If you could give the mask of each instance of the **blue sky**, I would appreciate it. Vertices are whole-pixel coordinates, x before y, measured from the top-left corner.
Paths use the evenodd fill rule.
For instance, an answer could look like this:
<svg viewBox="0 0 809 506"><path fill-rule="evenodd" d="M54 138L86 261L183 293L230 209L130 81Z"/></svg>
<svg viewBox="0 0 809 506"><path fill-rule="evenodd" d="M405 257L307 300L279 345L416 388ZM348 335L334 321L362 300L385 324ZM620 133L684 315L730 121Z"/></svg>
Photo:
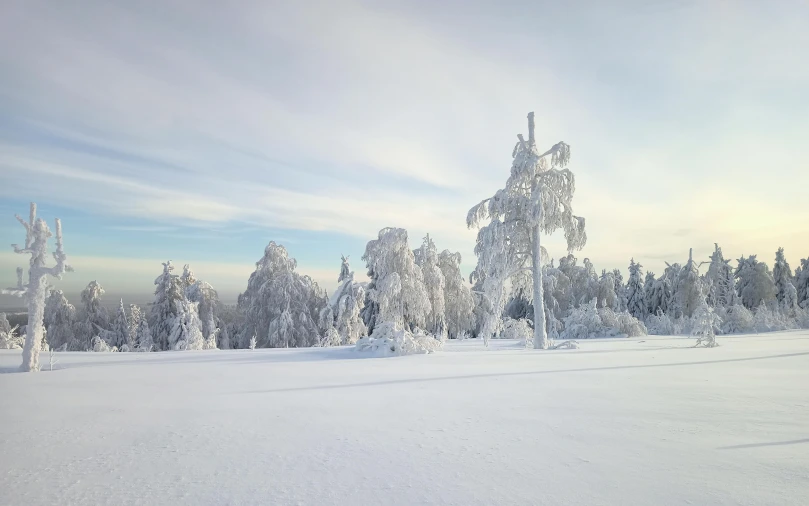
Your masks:
<svg viewBox="0 0 809 506"><path fill-rule="evenodd" d="M626 267L631 256L660 273L664 260L683 261L690 246L703 258L718 241L728 256L755 253L771 263L776 248L783 245L793 266L809 254L809 170L809 65L804 64L809 47L809 8L805 1L745 2L678 0L587 2L405 1L251 2L223 5L212 2L73 2L9 0L0 9L0 243L20 242L21 231L12 214L25 214L28 200L38 201L43 218L62 217L67 251L78 270L62 282L70 293L96 278L111 294L148 293L164 259L190 264L228 298L236 295L270 239L286 245L304 271L331 289L342 253L349 254L358 273L364 244L383 226L407 227L414 247L428 231L441 247L461 251L467 272L474 264L474 233L464 226L466 210L504 184L516 133L524 132L526 112L536 110L539 144L564 140L573 146L571 168L577 176L576 210L587 218L589 243L579 256L589 256L598 268ZM19 258L0 251L0 284L12 283ZM550 238L551 255L564 255L561 238Z"/></svg>

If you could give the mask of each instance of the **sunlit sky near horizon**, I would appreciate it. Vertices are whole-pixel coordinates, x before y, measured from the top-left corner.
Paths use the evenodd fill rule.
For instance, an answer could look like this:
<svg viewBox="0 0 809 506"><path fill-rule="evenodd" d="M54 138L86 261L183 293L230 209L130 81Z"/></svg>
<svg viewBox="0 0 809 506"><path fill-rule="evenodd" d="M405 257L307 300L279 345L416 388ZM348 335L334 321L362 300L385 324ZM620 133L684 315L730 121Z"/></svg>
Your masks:
<svg viewBox="0 0 809 506"><path fill-rule="evenodd" d="M270 239L285 245L304 271L328 289L334 288L342 254L349 254L357 274L366 272L360 259L366 243L387 225L407 228L414 248L428 231L440 247L462 252L466 273L474 266L474 232L465 227L467 209L504 185L516 134L526 132L526 112L536 110L539 147L563 140L572 146L571 168L577 177L576 212L586 217L589 243L577 256L591 258L597 269L626 268L631 256L659 275L666 261L685 261L690 247L704 260L717 241L730 259L754 253L771 265L776 248L783 245L793 269L809 252L809 63L809 3L803 1L620 0L613 2L411 1L233 2L126 2L7 0L0 4L0 245L24 240L13 214L26 215L29 200L37 201L41 217L63 219L66 251L77 272L67 274L59 287L73 294L95 278L113 295L149 295L164 260L191 264L198 276L212 283L228 301L235 299ZM0 286L14 284L14 268L27 260L6 247L0 250ZM554 258L565 254L561 237L553 237L548 248Z"/></svg>

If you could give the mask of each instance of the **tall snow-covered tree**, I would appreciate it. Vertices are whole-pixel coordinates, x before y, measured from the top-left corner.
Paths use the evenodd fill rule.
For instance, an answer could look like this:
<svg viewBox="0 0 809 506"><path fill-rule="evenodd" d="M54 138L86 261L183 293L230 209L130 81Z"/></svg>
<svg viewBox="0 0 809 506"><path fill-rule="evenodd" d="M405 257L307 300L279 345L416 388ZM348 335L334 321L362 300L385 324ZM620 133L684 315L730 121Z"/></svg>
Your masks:
<svg viewBox="0 0 809 506"><path fill-rule="evenodd" d="M61 290L51 290L46 303L44 314L44 323L47 333L47 337L49 345L53 350L66 349L77 349L75 339L76 309L66 298Z"/></svg>
<svg viewBox="0 0 809 506"><path fill-rule="evenodd" d="M257 262L255 271L250 275L247 288L238 298L237 308L243 314L244 320L240 335L248 340L255 335L258 347L304 347L317 345L320 340L317 323L320 311L327 302L324 293L310 277L301 275L295 272L297 264L295 259L289 257L287 250L273 241L265 249L263 257ZM247 347L249 342L245 341L239 347Z"/></svg>
<svg viewBox="0 0 809 506"><path fill-rule="evenodd" d="M163 272L155 280L155 298L151 310L149 324L152 331L152 342L156 351L172 349L169 344L169 337L173 332L175 325L174 321L180 313L179 306L184 296L184 290L180 278L171 272L175 269L170 260L162 264Z"/></svg>
<svg viewBox="0 0 809 506"><path fill-rule="evenodd" d="M635 317L642 321L645 319L648 309L645 294L642 267L641 263L636 263L631 259L629 267L629 279L626 287L627 301L627 311Z"/></svg>
<svg viewBox="0 0 809 506"><path fill-rule="evenodd" d="M63 250L61 224L59 219L55 219L56 235L56 249L53 254L56 264L52 267L46 267L47 243L52 234L44 220L36 218L36 205L33 201L30 205L29 222L17 215L15 216L26 231L25 247L21 248L15 244L11 245L16 253L30 255L28 275L28 283L24 285L22 281L22 268L17 269L18 282L16 287L2 290L3 293L26 298L28 313L28 323L26 329L26 338L23 349L21 370L25 372L39 371L39 356L44 335L44 313L47 295L47 276L50 275L60 279L64 273L73 270L66 262L67 258Z"/></svg>
<svg viewBox="0 0 809 506"><path fill-rule="evenodd" d="M120 352L125 344L129 348L129 334L130 330L125 308L122 299L121 300L112 325L110 342L107 343L111 347L116 347Z"/></svg>
<svg viewBox="0 0 809 506"><path fill-rule="evenodd" d="M701 306L704 297L697 264L693 259L693 249L689 249L689 259L679 272L675 291L677 295L677 308L687 317L691 317L696 309Z"/></svg>
<svg viewBox="0 0 809 506"><path fill-rule="evenodd" d="M174 318L172 330L168 338L168 349L177 351L182 350L202 350L205 346L205 340L202 334L201 325L198 314L197 304L184 297L180 301L178 305L179 314Z"/></svg>
<svg viewBox="0 0 809 506"><path fill-rule="evenodd" d="M136 339L134 342L134 348L140 351L149 352L154 350L154 347L152 339L152 334L148 324L148 319L144 316L142 316L139 321L139 326L138 326Z"/></svg>
<svg viewBox="0 0 809 506"><path fill-rule="evenodd" d="M656 279L653 272L650 271L646 273L644 284L644 298L647 305L646 310L647 314L655 314L657 307L654 307L653 300L654 287Z"/></svg>
<svg viewBox="0 0 809 506"><path fill-rule="evenodd" d="M380 305L376 323L389 321L407 328L424 327L431 309L422 271L416 263L413 251L409 248L406 230L399 228L384 228L379 233L378 238L367 243L363 259L374 276L368 288L371 300Z"/></svg>
<svg viewBox="0 0 809 506"><path fill-rule="evenodd" d="M145 317L141 308L135 304L130 304L128 320L128 346L133 350L137 347L138 339L138 331L141 321Z"/></svg>
<svg viewBox="0 0 809 506"><path fill-rule="evenodd" d="M186 288L185 293L190 302L196 302L202 327L203 336L207 340L217 332L218 324L217 311L220 304L218 294L214 288L207 282L200 280L196 280Z"/></svg>
<svg viewBox="0 0 809 506"><path fill-rule="evenodd" d="M543 251L541 240L542 233L550 234L559 229L563 229L569 250L581 249L585 245L584 219L573 215L572 199L575 188L575 180L572 172L565 168L570 158L570 147L561 141L542 153L537 150L534 131L534 113L528 113L529 137L527 141L521 136L512 153L513 160L510 174L505 186L492 197L481 202L469 211L467 221L468 227L479 227L485 220L490 221L479 230L475 251L478 256L478 269L486 272L487 276L501 283L520 275L525 279L529 270L533 288L530 293L534 306L534 349L548 349L549 343L546 328L542 277Z"/></svg>
<svg viewBox="0 0 809 506"><path fill-rule="evenodd" d="M599 308L609 308L614 310L618 310L618 298L615 292L615 280L614 273L603 270L599 280L597 300Z"/></svg>
<svg viewBox="0 0 809 506"><path fill-rule="evenodd" d="M444 250L439 254L438 263L445 280L444 296L445 318L447 325L448 335L457 339L465 332L471 331L474 326L474 318L473 311L475 305L471 290L461 273L460 266L462 258L460 253L454 253L448 250Z"/></svg>
<svg viewBox="0 0 809 506"><path fill-rule="evenodd" d="M736 299L735 294L735 282L733 276L733 270L729 264L730 260L723 257L722 249L715 242L715 250L710 257L709 266L705 276L708 286L707 301L709 305L716 307L731 307Z"/></svg>
<svg viewBox="0 0 809 506"><path fill-rule="evenodd" d="M329 333L324 342L330 345L339 344L343 345L356 343L359 339L367 334L365 325L360 315L365 299L364 290L360 284L354 283L354 273L349 269L348 257L342 256L342 262L340 274L338 279L340 283L330 298L327 306L320 311L321 327L324 333Z"/></svg>
<svg viewBox="0 0 809 506"><path fill-rule="evenodd" d="M766 304L774 300L776 295L776 289L774 280L766 264L757 260L756 255L752 255L748 257L741 256L738 262L737 268L734 274L738 281L737 286L738 294L743 305L747 308L751 310L758 308L762 303Z"/></svg>
<svg viewBox="0 0 809 506"><path fill-rule="evenodd" d="M776 253L775 261L772 273L775 285L776 293L776 298L780 306L784 304L784 300L788 297L787 293L792 285L792 271L785 257L783 248L779 247Z"/></svg>
<svg viewBox="0 0 809 506"><path fill-rule="evenodd" d="M616 268L612 271L615 284L616 303L615 310L618 311L626 311L627 307L627 299L626 288L623 282L623 276L620 270Z"/></svg>
<svg viewBox="0 0 809 506"><path fill-rule="evenodd" d="M90 344L92 337L104 333L110 329L110 322L109 315L106 308L102 305L101 298L105 292L103 288L97 281L93 280L87 286L81 293L82 307L81 315L78 319L76 337L86 346Z"/></svg>
<svg viewBox="0 0 809 506"><path fill-rule="evenodd" d="M438 251L431 237L427 234L420 248L414 251L415 262L421 269L430 305L430 309L426 319L426 326L429 332L438 337L446 336L445 293L445 281L443 273L438 264Z"/></svg>
<svg viewBox="0 0 809 506"><path fill-rule="evenodd" d="M797 298L799 306L806 308L809 308L809 258L799 260L802 264L796 269L795 278L795 284L797 292Z"/></svg>

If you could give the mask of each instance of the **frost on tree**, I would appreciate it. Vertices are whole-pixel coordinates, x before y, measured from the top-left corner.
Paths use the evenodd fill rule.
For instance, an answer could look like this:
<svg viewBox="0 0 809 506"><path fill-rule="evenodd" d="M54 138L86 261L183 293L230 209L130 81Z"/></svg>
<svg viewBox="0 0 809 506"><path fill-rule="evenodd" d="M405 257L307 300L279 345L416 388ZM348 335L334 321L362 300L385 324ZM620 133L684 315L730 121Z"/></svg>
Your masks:
<svg viewBox="0 0 809 506"><path fill-rule="evenodd" d="M678 297L677 302L677 306L684 316L691 317L696 309L701 306L705 298L702 292L702 282L699 275L698 267L693 258L693 249L689 249L689 259L680 271L678 276L676 292Z"/></svg>
<svg viewBox="0 0 809 506"><path fill-rule="evenodd" d="M374 274L368 289L369 298L377 305L378 311L374 323L391 322L400 328L424 327L431 309L428 293L425 286L422 270L416 263L413 251L409 248L407 232L400 228L384 228L379 232L378 239L368 242L362 259L366 262L369 272Z"/></svg>
<svg viewBox="0 0 809 506"><path fill-rule="evenodd" d="M325 294L310 277L295 273L296 261L288 255L287 250L273 241L265 249L263 257L256 263L256 269L250 276L246 291L239 295L237 307L244 317L244 323L240 335L246 340L252 336L256 336L256 347L307 347L316 345L321 341L317 323L320 312L326 303ZM250 342L245 341L239 345L244 349Z"/></svg>
<svg viewBox="0 0 809 506"><path fill-rule="evenodd" d="M155 279L155 298L151 310L149 324L152 331L152 343L156 351L172 349L169 344L169 337L174 330L175 320L180 313L180 304L184 297L182 282L178 276L172 273L174 268L170 260L163 264L163 273Z"/></svg>
<svg viewBox="0 0 809 506"><path fill-rule="evenodd" d="M809 309L809 258L799 260L802 264L796 268L795 277L795 285L797 293L797 297L798 305L803 308Z"/></svg>
<svg viewBox="0 0 809 506"><path fill-rule="evenodd" d="M134 344L136 350L142 352L150 352L154 350L154 347L152 339L152 333L149 327L148 320L145 316L140 319Z"/></svg>
<svg viewBox="0 0 809 506"><path fill-rule="evenodd" d="M627 311L635 317L641 320L645 319L647 312L647 304L645 294L645 287L643 278L642 267L641 263L636 263L631 258L629 269L629 280L626 288L627 306Z"/></svg>
<svg viewBox="0 0 809 506"><path fill-rule="evenodd" d="M534 113L528 113L529 138L525 140L521 134L512 154L513 160L509 177L504 188L496 192L494 196L481 202L469 211L467 221L468 227L478 227L488 220L488 224L479 229L475 250L478 257L477 270L484 272L487 279L493 279L492 294L499 301L498 286L508 281L520 283L530 275L532 283L531 297L534 305L534 348L547 349L549 345L546 328L542 278L543 248L541 244L541 233L549 234L559 229L563 229L569 251L579 249L585 245L584 219L573 214L572 201L575 185L573 173L564 168L569 161L570 151L568 144L560 142L541 154L537 149L534 132Z"/></svg>
<svg viewBox="0 0 809 506"><path fill-rule="evenodd" d="M217 291L208 283L201 280L196 279L185 287L185 294L189 301L197 303L200 320L202 324L202 330L204 338L208 340L216 336L218 329L218 319L217 314L220 304ZM186 266L187 271L190 272Z"/></svg>
<svg viewBox="0 0 809 506"><path fill-rule="evenodd" d="M75 339L76 311L75 307L69 303L61 290L51 290L46 303L44 314L44 322L50 347L55 350L76 350L83 351L85 348L78 347Z"/></svg>
<svg viewBox="0 0 809 506"><path fill-rule="evenodd" d="M692 320L692 328L691 335L698 338L695 346L713 347L717 346L715 333L720 330L721 319L707 303L704 299L694 312Z"/></svg>
<svg viewBox="0 0 809 506"><path fill-rule="evenodd" d="M734 274L737 279L737 293L745 307L751 310L758 308L762 304L766 304L774 300L776 296L776 287L773 277L766 264L757 260L756 255L752 255L748 257L743 256L739 258L737 267Z"/></svg>
<svg viewBox="0 0 809 506"><path fill-rule="evenodd" d="M110 347L115 347L120 351L130 351L129 342L129 335L130 329L128 320L122 298L121 300L112 325L112 329L110 334L111 338L109 343Z"/></svg>
<svg viewBox="0 0 809 506"><path fill-rule="evenodd" d="M172 330L168 338L168 349L177 351L188 350L200 350L205 349L205 340L202 335L201 324L198 314L197 304L189 301L183 297L178 304L178 315L173 321Z"/></svg>
<svg viewBox="0 0 809 506"><path fill-rule="evenodd" d="M776 298L780 306L785 306L785 299L789 297L788 293L792 284L792 274L790 266L785 257L783 248L779 247L777 251L773 271L773 275L776 292Z"/></svg>
<svg viewBox="0 0 809 506"><path fill-rule="evenodd" d="M715 250L710 257L709 267L704 278L708 284L707 303L714 307L728 307L733 306L736 300L735 287L735 280L733 274L733 270L729 263L729 259L724 259L722 249L715 242Z"/></svg>
<svg viewBox="0 0 809 506"><path fill-rule="evenodd" d="M11 244L16 253L30 255L27 285L22 282L22 269L17 268L18 282L16 287L4 289L2 293L25 297L28 311L28 323L26 329L26 337L23 349L22 371L36 371L40 369L39 358L44 332L44 313L48 292L46 276L50 275L59 279L65 272L73 270L66 262L67 258L63 249L61 223L59 219L55 219L56 237L56 249L53 255L55 262L54 267L47 267L47 243L52 234L44 220L36 218L36 204L31 202L29 220L25 221L19 215L15 216L26 231L25 247L21 248L15 244Z"/></svg>
<svg viewBox="0 0 809 506"><path fill-rule="evenodd" d="M420 248L414 251L415 264L421 269L430 305L426 320L426 329L438 338L442 339L446 336L445 305L445 281L443 273L438 264L438 251L431 237L427 234Z"/></svg>
<svg viewBox="0 0 809 506"><path fill-rule="evenodd" d="M646 273L644 284L644 299L647 305L646 304L645 314L654 314L656 307L653 307L652 294L653 296L655 281L656 281L655 274L650 271Z"/></svg>
<svg viewBox="0 0 809 506"><path fill-rule="evenodd" d="M82 349L86 349L92 346L92 341L93 337L106 332L110 327L109 316L106 308L101 305L101 297L105 292L103 288L97 281L93 280L87 286L81 293L82 309L76 328L76 338L80 341Z"/></svg>
<svg viewBox="0 0 809 506"><path fill-rule="evenodd" d="M475 320L473 312L475 304L471 289L467 284L460 270L461 258L460 253L454 253L444 249L439 255L438 264L445 279L444 296L445 319L449 336L457 339L462 337L464 333L471 331L474 326Z"/></svg>
<svg viewBox="0 0 809 506"><path fill-rule="evenodd" d="M352 345L368 333L361 315L366 295L362 286L354 282L354 272L349 269L348 257L342 256L342 263L338 280L339 284L329 299L328 303L320 312L320 325L325 335L320 345Z"/></svg>

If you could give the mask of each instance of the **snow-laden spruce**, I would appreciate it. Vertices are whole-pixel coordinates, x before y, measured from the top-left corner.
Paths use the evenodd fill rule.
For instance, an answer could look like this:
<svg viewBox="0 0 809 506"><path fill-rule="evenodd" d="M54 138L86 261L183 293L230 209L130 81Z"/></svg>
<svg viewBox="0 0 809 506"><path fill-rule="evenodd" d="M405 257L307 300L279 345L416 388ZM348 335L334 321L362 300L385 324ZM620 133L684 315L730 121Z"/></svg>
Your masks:
<svg viewBox="0 0 809 506"><path fill-rule="evenodd" d="M173 273L174 267L171 260L163 263L163 273L155 279L155 298L151 308L149 323L152 333L152 343L156 351L160 351L172 349L169 345L169 337L173 332L176 319L180 314L179 306L184 296L182 282L178 276Z"/></svg>
<svg viewBox="0 0 809 506"><path fill-rule="evenodd" d="M438 252L434 242L427 233L420 248L414 251L415 262L421 269L430 305L426 320L426 329L440 339L446 338L445 297L444 293L446 282L442 271L439 266Z"/></svg>
<svg viewBox="0 0 809 506"><path fill-rule="evenodd" d="M361 316L361 312L364 306L365 298L365 292L362 286L354 281L354 272L350 270L348 257L342 256L342 262L338 282L340 283L329 299L328 304L320 311L320 325L324 333L320 346L354 345L359 339L367 334L366 328Z"/></svg>
<svg viewBox="0 0 809 506"><path fill-rule="evenodd" d="M26 231L25 247L21 248L16 244L12 244L15 253L30 255L27 285L23 284L21 267L17 269L18 281L16 287L2 290L2 293L25 297L28 311L28 323L26 327L26 337L23 349L21 370L27 372L40 371L39 357L44 333L44 311L48 294L47 281L48 274L60 280L62 275L72 269L67 263L67 258L63 249L61 221L57 218L55 222L55 230L56 248L53 254L56 264L52 267L46 267L47 243L52 234L45 221L36 217L36 204L31 202L28 222L16 214L16 218Z"/></svg>
<svg viewBox="0 0 809 506"><path fill-rule="evenodd" d="M448 336L457 339L465 333L471 331L474 326L474 317L473 312L475 304L470 287L465 281L460 269L462 257L460 253L444 250L439 254L438 263L444 278L444 302L445 318Z"/></svg>
<svg viewBox="0 0 809 506"><path fill-rule="evenodd" d="M627 311L636 318L643 319L647 313L647 304L644 289L644 283L641 263L635 263L634 258L630 260L629 273L629 278L626 289L627 303Z"/></svg>
<svg viewBox="0 0 809 506"><path fill-rule="evenodd" d="M521 136L512 153L513 161L505 188L497 191L494 196L481 202L469 211L467 221L468 227L478 227L488 220L488 224L480 228L475 249L478 259L477 270L482 277L494 280L487 293L498 311L501 287L507 280L518 285L523 284L530 274L533 289L530 293L534 306L534 348L547 349L549 345L545 321L542 273L543 256L548 258L541 244L541 234L563 229L569 250L581 249L585 245L584 219L573 214L572 199L575 188L575 180L572 172L564 168L570 159L570 147L562 141L541 154L537 149L534 130L534 112L528 114L528 141Z"/></svg>
<svg viewBox="0 0 809 506"><path fill-rule="evenodd" d="M51 290L47 300L44 312L44 322L50 347L57 350L74 350L85 351L77 343L75 337L76 315L76 309L67 299L61 290Z"/></svg>
<svg viewBox="0 0 809 506"><path fill-rule="evenodd" d="M297 261L289 257L286 249L272 241L266 247L262 258L257 262L255 271L250 275L247 288L238 298L237 306L244 318L241 334L243 342L239 343L239 348L248 348L250 337L256 337L256 347L304 347L315 346L321 342L317 322L321 310L327 303L324 293L310 277L296 273Z"/></svg>

